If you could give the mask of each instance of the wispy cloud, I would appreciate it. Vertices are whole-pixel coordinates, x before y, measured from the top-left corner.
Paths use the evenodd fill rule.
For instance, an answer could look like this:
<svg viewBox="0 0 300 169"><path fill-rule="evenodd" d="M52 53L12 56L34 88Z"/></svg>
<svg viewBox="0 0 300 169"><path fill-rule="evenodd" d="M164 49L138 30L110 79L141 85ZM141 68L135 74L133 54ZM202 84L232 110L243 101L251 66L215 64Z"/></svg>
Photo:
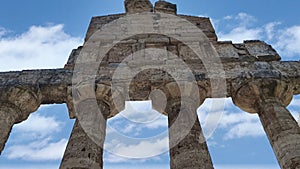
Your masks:
<svg viewBox="0 0 300 169"><path fill-rule="evenodd" d="M22 123L18 124L15 125L14 128L18 133L31 133L36 135L37 136L42 136L42 137L50 134L56 132L60 131L62 127L62 123L58 121L55 117L45 117L38 113L33 113L27 120Z"/></svg>
<svg viewBox="0 0 300 169"><path fill-rule="evenodd" d="M224 41L228 41L230 40L234 42L235 43L241 43L245 40L258 39L260 39L262 31L263 30L257 29L259 28L250 29L244 26L240 26L242 27L237 27L231 30L230 32L226 33L220 32L219 35L219 40Z"/></svg>
<svg viewBox="0 0 300 169"><path fill-rule="evenodd" d="M223 104L224 106L223 111L220 107L219 110L211 111L209 107L215 107L216 104L212 104L215 99L207 99L201 106L198 111L198 115L201 121L202 126L205 134L206 134L206 125L204 125L208 116L209 115L213 117L215 116L215 120L211 120L210 123L217 123L218 129L224 130L223 139L228 140L233 139L237 139L245 137L259 137L265 135L263 128L259 120L258 115L254 114L254 115L244 112L236 108L233 104L231 98L225 99ZM218 105L220 106L220 102Z"/></svg>
<svg viewBox="0 0 300 169"><path fill-rule="evenodd" d="M0 38L7 33L7 30L5 28L1 27L0 28Z"/></svg>
<svg viewBox="0 0 300 169"><path fill-rule="evenodd" d="M57 142L53 142L50 138L40 140L36 141L29 144L18 145L14 145L10 147L8 147L7 153L6 155L8 159L20 159L28 161L44 161L55 160L59 160L63 157L64 151L68 141L66 139L62 139Z"/></svg>
<svg viewBox="0 0 300 169"><path fill-rule="evenodd" d="M142 102L126 102L125 110L122 111L117 115L108 121L109 130L108 133L108 137L111 132L116 132L129 136L139 136L145 134L145 132L141 132L147 130L151 130L153 131L158 129L167 130L168 125L168 121L166 116L152 109L151 101L144 101Z"/></svg>
<svg viewBox="0 0 300 169"><path fill-rule="evenodd" d="M261 28L250 27L256 22L256 18L246 13L238 13L238 14L234 16L234 15L227 16L222 19L226 21L226 23L231 23L226 25L221 25L227 27L228 27L230 31L229 32L219 31L218 34L219 40L230 40L236 43L240 43L244 40L259 39L261 36L262 31ZM218 22L219 24L224 22Z"/></svg>
<svg viewBox="0 0 300 169"><path fill-rule="evenodd" d="M300 47L299 49L300 43L300 25L290 27L281 29L277 31L277 36L276 40L275 47L279 49L280 53L282 53L286 55L287 57L291 57L296 55L300 55Z"/></svg>
<svg viewBox="0 0 300 169"><path fill-rule="evenodd" d="M126 161L130 161L133 159L139 159L141 162L154 159L167 152L168 152L169 148L169 141L167 136L163 137L164 138L137 140L130 140L130 141L126 143L126 140L117 140L119 139L109 140L110 141L105 143L105 150L109 153L107 157L106 156L107 161L112 163L117 162L117 163ZM119 158L114 158L115 156Z"/></svg>
<svg viewBox="0 0 300 169"><path fill-rule="evenodd" d="M0 71L19 70L26 69L49 68L57 68L61 67L65 64L70 53L73 48L77 48L82 43L82 39L77 37L73 37L64 32L62 23L58 25L40 26L31 26L28 31L21 34L22 35L9 36L5 36L7 33L4 28L0 28L0 61Z"/></svg>
<svg viewBox="0 0 300 169"><path fill-rule="evenodd" d="M276 26L278 26L282 23L280 22L273 22L269 23L265 25L265 29L266 35L268 40L273 40L276 35L277 29L276 31Z"/></svg>
<svg viewBox="0 0 300 169"><path fill-rule="evenodd" d="M13 135L9 138L9 143L5 149L3 155L5 158L13 160L18 159L26 161L49 161L60 160L63 156L68 141L66 138L58 137L53 137L60 132L65 125L63 121L58 120L56 117L50 116L44 116L41 112L46 110L40 111L40 108L38 111L30 115L30 117L25 121L21 123L14 126L12 131ZM51 106L45 106L50 110L51 110ZM44 109L42 105L42 109Z"/></svg>

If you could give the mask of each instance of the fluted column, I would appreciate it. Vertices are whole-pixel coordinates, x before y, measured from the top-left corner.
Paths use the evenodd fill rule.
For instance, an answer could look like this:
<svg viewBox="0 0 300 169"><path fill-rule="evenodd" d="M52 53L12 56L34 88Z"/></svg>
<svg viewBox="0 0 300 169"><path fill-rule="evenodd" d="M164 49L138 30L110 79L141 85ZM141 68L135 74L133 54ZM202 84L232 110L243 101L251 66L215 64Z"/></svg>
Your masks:
<svg viewBox="0 0 300 169"><path fill-rule="evenodd" d="M241 86L237 91L233 99L234 103L242 109L247 111L251 113L258 113L261 122L281 168L284 169L296 169L300 168L300 129L296 121L292 116L290 112L285 108L290 102L293 96L292 91L292 87L287 83L283 81L277 80L267 79L262 80L257 80L249 82Z"/></svg>
<svg viewBox="0 0 300 169"><path fill-rule="evenodd" d="M90 115L87 113L85 117L79 117L76 121L72 132L66 149L61 164L60 169L78 169L76 168L85 169L103 169L103 149L105 138L106 132L106 124L107 116L110 110L108 105L102 101L98 101L98 105L100 112L101 110L102 115L98 116ZM84 111L89 112L95 112L97 108L93 107L82 106L79 111ZM95 129L99 127L100 127L100 131ZM85 105L89 105L89 103L85 103ZM87 118L83 120L82 118ZM89 124L87 123L92 122Z"/></svg>
<svg viewBox="0 0 300 169"><path fill-rule="evenodd" d="M198 89L198 87L193 85L188 85L184 84L180 91L175 83L171 83L166 85L167 91L168 89L167 95L168 99L166 107L166 112L168 115L169 137L170 155L170 169L213 169L213 164L209 152L208 147L201 128L197 114L197 109L203 102L206 97L206 91L202 89ZM198 91L201 94L199 99Z"/></svg>
<svg viewBox="0 0 300 169"><path fill-rule="evenodd" d="M9 137L13 125L21 122L27 119L31 113L37 110L40 105L41 101L41 95L39 89L36 87L22 87L14 86L16 87L1 88L0 91L0 154L1 154Z"/></svg>

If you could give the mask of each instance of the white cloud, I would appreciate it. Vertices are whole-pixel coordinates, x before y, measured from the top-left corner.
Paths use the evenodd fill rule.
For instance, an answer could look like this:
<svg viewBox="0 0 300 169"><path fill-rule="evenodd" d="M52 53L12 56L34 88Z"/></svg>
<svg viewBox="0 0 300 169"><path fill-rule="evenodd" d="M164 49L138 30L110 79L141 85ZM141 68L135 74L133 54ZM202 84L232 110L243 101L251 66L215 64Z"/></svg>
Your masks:
<svg viewBox="0 0 300 169"><path fill-rule="evenodd" d="M295 25L297 26L294 26L280 30L277 33L278 38L276 40L275 47L279 49L280 53L284 54L285 56L290 57L297 55L300 55L300 47L299 49L300 43L300 27L299 25Z"/></svg>
<svg viewBox="0 0 300 169"><path fill-rule="evenodd" d="M58 136L65 124L57 119L53 116L47 117L42 115L42 111L39 110L35 113L31 114L27 120L21 123L14 126L12 132L12 136L10 136L9 143L5 149L4 148L3 156L8 159L18 159L28 161L49 161L60 160L63 156L68 141L66 138L62 138L62 136ZM42 106L42 108L52 109L48 106ZM54 137L54 133L57 137Z"/></svg>
<svg viewBox="0 0 300 169"><path fill-rule="evenodd" d="M40 26L31 26L29 30L20 35L12 37L7 37L3 38L0 36L0 71L30 69L53 68L59 68L64 66L70 53L73 48L77 48L82 43L82 39L77 37L73 37L64 32L63 25L59 24L60 25ZM2 33L2 36L6 34L3 28L2 31L0 29L0 34Z"/></svg>
<svg viewBox="0 0 300 169"><path fill-rule="evenodd" d="M229 40L234 42L235 43L241 43L245 40L258 39L260 39L262 31L261 28L251 28L251 25L256 22L256 18L246 13L238 13L237 15L233 16L234 15L225 16L223 19L227 25L223 25L221 28L219 24L219 26L223 31L225 26L226 27L230 27L229 31L226 32L222 31L218 32L218 37L220 41L227 41ZM219 23L217 24L221 23L223 22L217 22Z"/></svg>
<svg viewBox="0 0 300 169"><path fill-rule="evenodd" d="M105 152L104 157L104 161L105 161L111 164L124 163L128 163L135 164L135 166L138 162L139 166L141 165L145 165L143 163L151 161L155 161L157 162L163 160L160 157L164 155L166 154L161 155L161 156L157 156L149 158L137 158L139 159L133 158L129 158L123 157L116 155L113 154L108 152Z"/></svg>
<svg viewBox="0 0 300 169"><path fill-rule="evenodd" d="M238 15L234 17L236 21L237 20L240 21L240 24L246 26L251 24L255 22L256 22L256 18L251 15L241 12L243 13L238 13Z"/></svg>
<svg viewBox="0 0 300 169"><path fill-rule="evenodd" d="M211 124L215 124L219 128L225 130L224 133L223 138L227 140L230 139L236 139L244 137L257 137L264 136L265 133L261 124L259 118L257 114L250 114L242 111L236 108L233 104L231 98L227 98L222 100L220 99L207 99L201 106L198 110L198 115L200 119L202 126L203 131L206 138L213 136L210 132L214 132L211 128ZM208 116L209 114L210 118L207 122ZM217 107L213 111L211 109Z"/></svg>
<svg viewBox="0 0 300 169"><path fill-rule="evenodd" d="M65 139L61 139L60 141L56 142L51 142L49 138L46 138L46 139L33 142L29 144L19 145L14 145L8 148L6 155L8 159L20 159L30 161L39 161L58 160L62 158L68 141Z"/></svg>
<svg viewBox="0 0 300 169"><path fill-rule="evenodd" d="M105 157L105 160L110 163L135 162L142 162L152 160L155 158L159 158L160 153L168 152L168 123L167 116L163 115L156 111L152 110L151 101L145 101L143 102L126 102L125 110L119 113L119 114L108 121L107 133L106 137L105 148L106 152L108 152ZM138 158L138 160L134 160L131 158Z"/></svg>
<svg viewBox="0 0 300 169"><path fill-rule="evenodd" d="M1 27L0 28L0 38L7 33L7 30L5 28Z"/></svg>
<svg viewBox="0 0 300 169"><path fill-rule="evenodd" d="M151 122L152 123L147 123L145 126L146 128L151 129L166 128L168 127L168 120L167 116L163 115L161 115L161 117L157 119L156 120Z"/></svg>
<svg viewBox="0 0 300 169"><path fill-rule="evenodd" d="M244 26L240 26L233 29L228 33L224 33L220 32L219 35L219 40L222 41L229 41L229 40L235 43L241 43L245 40L257 39L261 39L261 30L257 28L258 29L251 29Z"/></svg>
<svg viewBox="0 0 300 169"><path fill-rule="evenodd" d="M157 120L158 119L163 115L152 109L151 101L134 101L136 102L131 101L127 101L125 104L125 110L121 111L118 115L120 117L122 117L132 122L138 123L141 124L145 124L150 123Z"/></svg>
<svg viewBox="0 0 300 169"><path fill-rule="evenodd" d="M227 132L226 133L224 138L227 139L233 139L240 138L248 136L254 137L263 136L265 135L265 133L262 127L260 122L258 121L255 122L241 122L236 124L229 128L228 127L229 131Z"/></svg>
<svg viewBox="0 0 300 169"><path fill-rule="evenodd" d="M110 119L109 118L108 125L109 127L107 131L108 135L115 132L119 132L119 133L127 135L129 134L135 136L137 136L144 133L141 131L148 130L146 129L151 130L159 129L163 128L167 130L168 124L167 116L163 115L160 113L152 109L151 101L140 101L136 102L126 102L125 106L125 110L121 111L119 114L114 117Z"/></svg>
<svg viewBox="0 0 300 169"><path fill-rule="evenodd" d="M265 30L267 37L268 40L272 40L276 34L276 32L275 27L281 24L281 22L272 22L265 25Z"/></svg>
<svg viewBox="0 0 300 169"><path fill-rule="evenodd" d="M45 117L41 115L38 113L32 113L27 120L19 124L14 125L14 129L17 131L15 132L26 133L32 133L36 134L40 136L43 136L51 134L51 133L60 131L61 127L62 127L62 123L58 121L53 117Z"/></svg>
<svg viewBox="0 0 300 169"><path fill-rule="evenodd" d="M237 21L239 22L239 25L249 25L251 23L256 22L256 18L251 15L248 14L243 12L241 12L236 15L228 15L222 18L225 20L227 20L228 23L228 20L232 22Z"/></svg>
<svg viewBox="0 0 300 169"><path fill-rule="evenodd" d="M244 112L230 112L230 109L223 114L221 121L220 119L220 128L225 129L225 133L223 138L227 140L230 139L234 139L246 137L256 137L265 136L265 133L258 116L257 114L251 114Z"/></svg>
<svg viewBox="0 0 300 169"><path fill-rule="evenodd" d="M155 158L169 151L169 141L168 136L165 136L160 138L137 139L130 139L126 141L127 140L121 139L122 140L116 139L110 140L105 143L105 150L114 156L118 156L122 157L117 159L113 158L109 158L113 156L108 156L108 163L109 162L122 162L127 159L127 160L131 158L143 160L147 160L153 158Z"/></svg>

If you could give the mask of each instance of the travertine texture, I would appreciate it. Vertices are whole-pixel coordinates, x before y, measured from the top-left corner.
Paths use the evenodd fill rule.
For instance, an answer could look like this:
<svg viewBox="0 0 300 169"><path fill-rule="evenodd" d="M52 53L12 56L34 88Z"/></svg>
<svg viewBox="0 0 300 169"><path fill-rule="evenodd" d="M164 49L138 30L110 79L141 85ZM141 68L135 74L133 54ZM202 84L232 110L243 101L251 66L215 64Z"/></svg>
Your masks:
<svg viewBox="0 0 300 169"><path fill-rule="evenodd" d="M235 44L230 41L219 42L209 18L181 15L177 14L176 5L163 1L156 2L154 8L149 0L124 0L126 13L92 18L86 36L84 46L73 50L64 68L59 69L31 70L0 73L0 154L3 149L13 125L23 121L42 104L67 103L70 117L78 119L72 132L69 143L62 162L61 168L93 168L91 164L96 164L94 168L102 168L102 147L105 137L105 131L106 119L114 116L124 108L125 100L144 100L153 99L153 108L169 117L169 133L171 146L170 155L172 169L213 168L207 146L196 113L196 108L207 98L232 97L235 104L249 113L258 113L280 165L284 169L292 169L299 168L300 143L299 132L299 127L285 107L290 103L293 95L300 94L300 61L280 61L280 56L270 45L258 40L245 41L239 44ZM98 126L101 132L96 136L87 130L87 126L79 124L83 119L94 123L95 119L84 114L98 106L86 107L74 102L87 102L96 100L98 105L102 105L104 121ZM92 60L89 54L80 59L83 49L98 49L101 45L108 46L115 42L102 59ZM186 85L180 93L176 85L176 78L184 82L193 79L197 87ZM183 117L183 122L176 125L176 131L172 127L178 116L180 108L188 115ZM139 32L140 29L154 31L150 33L138 33L127 37L116 43L117 40L132 31ZM177 144L179 131L185 131L188 122L191 128ZM127 76L126 65L132 70L140 72L133 77ZM99 34L99 30L106 30L109 23L113 24L104 35ZM169 68L169 72L159 69L151 69L152 65L164 68ZM203 50L198 53L190 47L199 47ZM138 60L135 54L140 52L142 58ZM192 71L192 76L188 78L188 70ZM119 77L113 78L118 69ZM121 19L127 16L132 16L127 20ZM200 98L196 99L198 88ZM111 89L113 80L115 89ZM128 91L128 96L124 95L124 91ZM129 88L124 84L129 81ZM96 68L89 71L85 68ZM160 49L159 53L152 49ZM78 163L73 163L74 157ZM151 92L157 90L156 95ZM93 130L93 125L88 127ZM80 110L83 114L76 112ZM188 67L179 67L183 65Z"/></svg>

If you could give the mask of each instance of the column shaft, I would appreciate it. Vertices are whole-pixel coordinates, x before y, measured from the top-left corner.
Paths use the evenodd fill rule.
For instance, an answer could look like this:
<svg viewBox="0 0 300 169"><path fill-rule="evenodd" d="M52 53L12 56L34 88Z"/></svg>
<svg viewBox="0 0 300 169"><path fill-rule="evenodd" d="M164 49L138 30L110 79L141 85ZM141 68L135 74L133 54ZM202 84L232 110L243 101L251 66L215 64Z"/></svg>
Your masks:
<svg viewBox="0 0 300 169"><path fill-rule="evenodd" d="M5 104L2 104L0 107L0 144L0 156L2 152L9 137L11 130L13 126L16 122L20 113L20 110L17 108L16 107Z"/></svg>
<svg viewBox="0 0 300 169"><path fill-rule="evenodd" d="M279 102L278 103L275 99L271 102L261 104L260 109L258 113L262 124L279 163L282 169L300 169L300 129L296 121L292 116L290 112Z"/></svg>
<svg viewBox="0 0 300 169"><path fill-rule="evenodd" d="M86 112L86 114L78 114L78 120L77 118L70 138L63 158L59 169L103 169L103 150L106 133L106 128L107 116L110 111L109 107L101 101L98 102L98 107L90 103L91 100L87 100L83 105L77 105L77 111L82 113ZM97 115L98 108L101 110L101 115L99 111ZM89 113L92 112L92 114Z"/></svg>
<svg viewBox="0 0 300 169"><path fill-rule="evenodd" d="M72 133L70 138L61 164L60 169L78 169L76 168L85 169L102 169L103 165L103 162L102 157L103 151L102 147L96 144L85 132L78 121L77 119L76 121L73 128Z"/></svg>
<svg viewBox="0 0 300 169"><path fill-rule="evenodd" d="M179 102L167 109L168 113L169 126L170 158L170 165L171 169L213 169L213 165L204 136L203 135L196 111L197 107L192 104L185 102L182 106ZM181 134L184 134L182 138L178 140ZM182 112L179 114L180 110Z"/></svg>

